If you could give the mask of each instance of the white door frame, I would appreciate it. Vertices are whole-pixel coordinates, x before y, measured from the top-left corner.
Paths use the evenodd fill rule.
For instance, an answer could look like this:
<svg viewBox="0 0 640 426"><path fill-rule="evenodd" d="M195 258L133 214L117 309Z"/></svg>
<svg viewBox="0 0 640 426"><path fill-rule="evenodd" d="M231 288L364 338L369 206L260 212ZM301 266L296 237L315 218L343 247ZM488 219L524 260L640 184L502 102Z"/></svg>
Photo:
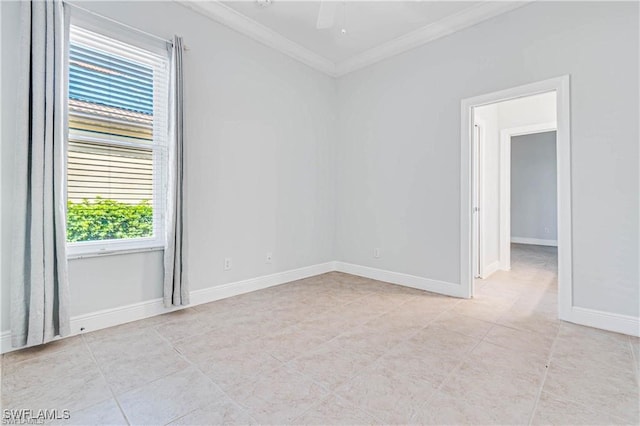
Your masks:
<svg viewBox="0 0 640 426"><path fill-rule="evenodd" d="M484 251L482 248L482 243L484 240L484 230L485 226L483 222L484 208L484 193L481 189L485 180L484 171L484 167L480 166L484 163L484 155L483 142L485 141L486 129L486 124L483 120L476 118L474 121L474 126L478 125L478 133L473 135L477 137L477 145L472 146L473 153L477 154L478 158L472 165L472 172L478 180L476 187L478 189L477 199L472 201L472 208L478 210L472 212L472 219L477 221L479 225L477 231L472 236L472 244L476 246L475 251L476 254L472 260L474 278L477 273L479 277L484 278ZM474 195L474 191L472 188L472 198ZM477 171L474 170L477 165Z"/></svg>
<svg viewBox="0 0 640 426"><path fill-rule="evenodd" d="M472 250L472 223L471 140L474 122L473 108L492 103L555 91L557 106L557 136L556 143L558 172L557 177L558 243L558 317L563 320L568 320L573 306L572 295L572 236L571 213L571 146L570 123L570 76L563 76L465 99L461 103L461 190L460 235L461 253L460 272L461 292L464 297L473 297Z"/></svg>
<svg viewBox="0 0 640 426"><path fill-rule="evenodd" d="M553 131L557 131L557 122L549 122L547 123L539 123L531 125L502 129L500 132L500 165L499 182L500 194L499 198L500 222L499 236L500 240L499 259L501 270L510 270L511 234L510 230L511 226L511 150L511 143L512 137Z"/></svg>

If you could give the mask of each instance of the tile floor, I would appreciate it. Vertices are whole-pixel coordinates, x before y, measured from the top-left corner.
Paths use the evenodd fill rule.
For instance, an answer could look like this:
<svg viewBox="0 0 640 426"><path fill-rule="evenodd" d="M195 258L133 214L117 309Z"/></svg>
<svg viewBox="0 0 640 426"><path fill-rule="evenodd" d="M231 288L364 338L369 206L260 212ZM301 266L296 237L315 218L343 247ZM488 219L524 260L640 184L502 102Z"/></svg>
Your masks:
<svg viewBox="0 0 640 426"><path fill-rule="evenodd" d="M408 424L639 424L638 370L640 343L635 338L556 321L556 251L551 248L513 245L512 272L500 272L476 284L476 299L460 300L339 273L331 273L133 323L58 341L45 346L7 354L2 359L2 408L45 408L70 409L71 419L62 424Z"/></svg>

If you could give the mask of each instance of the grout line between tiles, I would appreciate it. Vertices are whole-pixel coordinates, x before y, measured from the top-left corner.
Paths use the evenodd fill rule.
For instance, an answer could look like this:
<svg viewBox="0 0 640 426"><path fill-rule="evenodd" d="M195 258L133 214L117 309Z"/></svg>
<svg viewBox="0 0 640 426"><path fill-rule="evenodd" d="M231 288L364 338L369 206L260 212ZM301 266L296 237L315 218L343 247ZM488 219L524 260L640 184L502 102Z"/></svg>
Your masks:
<svg viewBox="0 0 640 426"><path fill-rule="evenodd" d="M622 424L629 424L629 421L617 415L610 412L606 412L595 410L590 406L580 402L570 399L566 398L565 396L556 394L556 393L545 391L544 392L552 396L557 400L571 403L580 407L587 412L595 414L597 413L605 415L611 418L615 418Z"/></svg>
<svg viewBox="0 0 640 426"><path fill-rule="evenodd" d="M197 364L192 361L184 354L175 347L174 344L165 337L154 328L154 332L160 336L160 338L167 342L176 353L188 364L193 367L202 374L205 378L216 386L226 397L240 408L247 416L253 420L256 420L248 411L244 406L234 399L216 382L200 368ZM197 410L205 407L205 404L202 405L186 413L184 413L179 416L169 420L166 424L170 424L170 423L183 417Z"/></svg>
<svg viewBox="0 0 640 426"><path fill-rule="evenodd" d="M640 382L640 360L634 350L632 341L633 337L629 336L627 337L629 349L631 353L631 357L633 361L633 364L637 382Z"/></svg>
<svg viewBox="0 0 640 426"><path fill-rule="evenodd" d="M551 363L553 356L554 350L559 338L560 332L560 326L557 331L546 361L546 365L540 385L536 397L533 408L531 412L529 420L527 425L532 425L538 406L540 398L541 397Z"/></svg>
<svg viewBox="0 0 640 426"><path fill-rule="evenodd" d="M96 358L94 353L89 344L86 340L84 335L80 335L83 342L98 370L102 378L107 385L113 398L117 405L123 417L127 423L127 425L131 425L131 423L127 416L118 399L111 385L107 380L101 367Z"/></svg>

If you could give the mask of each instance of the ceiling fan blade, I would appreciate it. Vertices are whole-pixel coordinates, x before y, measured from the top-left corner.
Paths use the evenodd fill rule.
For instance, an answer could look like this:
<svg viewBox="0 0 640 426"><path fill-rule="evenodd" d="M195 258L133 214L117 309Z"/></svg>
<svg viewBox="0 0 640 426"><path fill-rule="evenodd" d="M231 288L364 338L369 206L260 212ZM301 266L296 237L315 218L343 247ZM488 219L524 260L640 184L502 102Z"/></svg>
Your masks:
<svg viewBox="0 0 640 426"><path fill-rule="evenodd" d="M322 29L331 28L334 23L334 19L336 12L337 2L333 1L321 1L318 15L317 24L317 29Z"/></svg>

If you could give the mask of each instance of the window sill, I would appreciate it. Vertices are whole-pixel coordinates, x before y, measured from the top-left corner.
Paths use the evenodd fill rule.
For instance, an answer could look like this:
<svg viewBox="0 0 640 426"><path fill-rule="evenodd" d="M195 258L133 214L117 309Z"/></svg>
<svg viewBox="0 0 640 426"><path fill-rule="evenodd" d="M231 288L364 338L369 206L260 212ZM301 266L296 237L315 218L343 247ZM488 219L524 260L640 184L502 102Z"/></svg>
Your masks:
<svg viewBox="0 0 640 426"><path fill-rule="evenodd" d="M138 253L160 251L164 251L164 246L146 246L148 247L128 248L123 248L101 249L95 248L74 252L68 248L67 259L70 260L117 255L122 255Z"/></svg>

